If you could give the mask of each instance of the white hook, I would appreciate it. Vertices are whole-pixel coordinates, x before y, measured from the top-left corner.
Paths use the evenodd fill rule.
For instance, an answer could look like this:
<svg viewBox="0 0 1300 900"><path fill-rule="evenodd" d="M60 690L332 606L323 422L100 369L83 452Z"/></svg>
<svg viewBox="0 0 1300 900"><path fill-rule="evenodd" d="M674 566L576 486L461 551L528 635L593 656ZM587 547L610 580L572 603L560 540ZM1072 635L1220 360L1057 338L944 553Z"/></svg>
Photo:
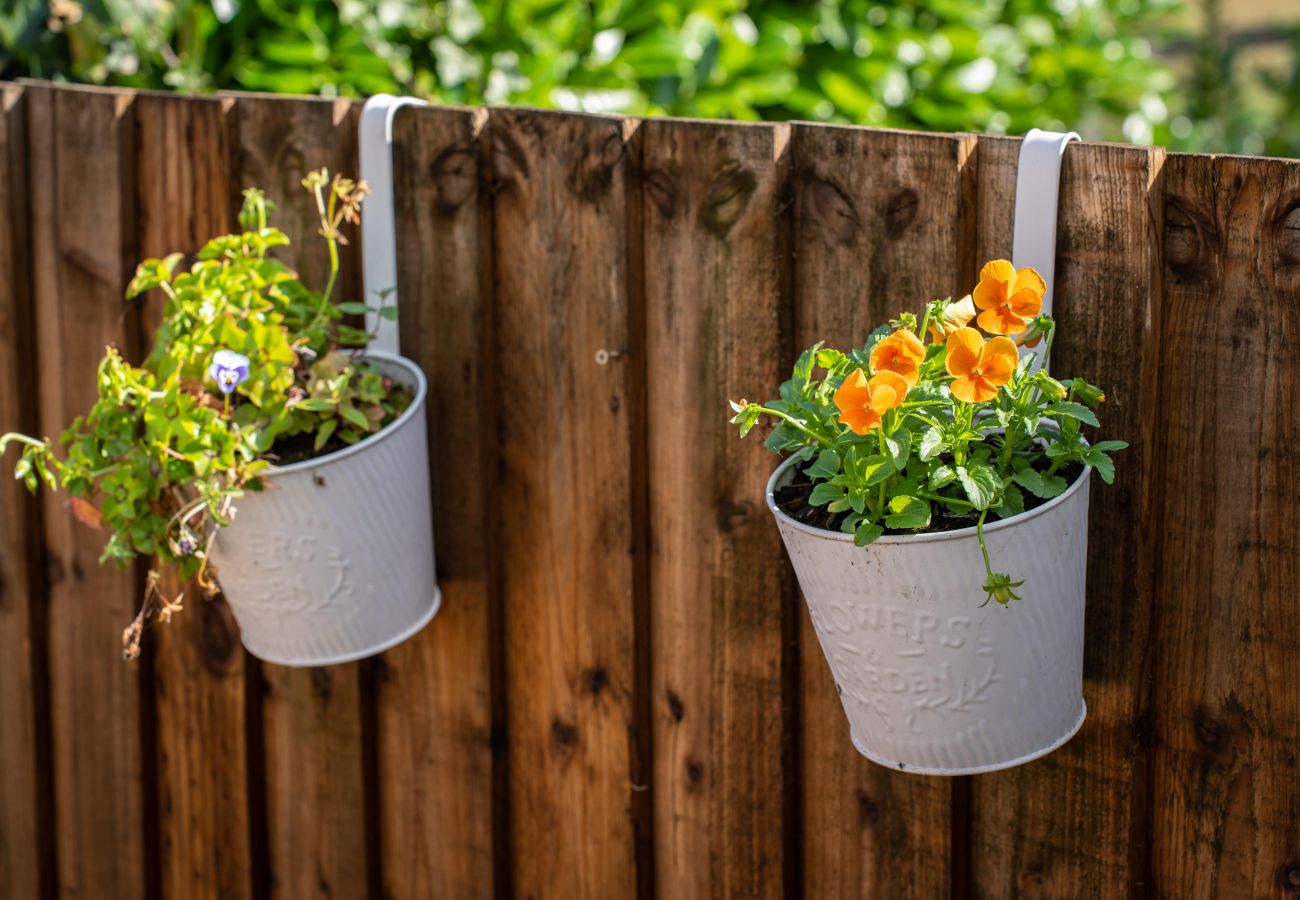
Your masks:
<svg viewBox="0 0 1300 900"><path fill-rule="evenodd" d="M364 302L369 305L392 305L397 303L396 282L397 272L393 180L391 148L393 120L398 109L404 106L428 104L415 98L380 94L368 99L362 109L359 126L359 157L360 177L369 184L369 192L364 202L361 226L363 264ZM377 335L371 346L377 349L399 355L399 322L369 312L366 326Z"/></svg>
<svg viewBox="0 0 1300 900"><path fill-rule="evenodd" d="M1061 163L1067 143L1080 140L1078 133L1048 132L1032 128L1023 138L1018 160L1015 204L1012 261L1017 268L1032 267L1040 273L1047 285L1041 313L1050 315L1052 311L1056 254L1056 232Z"/></svg>

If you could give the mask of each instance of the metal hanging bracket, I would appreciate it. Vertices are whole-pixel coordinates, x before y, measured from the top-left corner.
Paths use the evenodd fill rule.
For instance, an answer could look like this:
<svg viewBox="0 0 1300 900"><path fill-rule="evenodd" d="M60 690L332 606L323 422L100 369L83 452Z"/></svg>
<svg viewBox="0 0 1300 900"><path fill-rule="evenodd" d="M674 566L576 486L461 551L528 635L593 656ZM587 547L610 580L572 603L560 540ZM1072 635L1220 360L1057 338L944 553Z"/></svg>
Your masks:
<svg viewBox="0 0 1300 900"><path fill-rule="evenodd" d="M367 99L361 112L359 128L359 157L360 177L370 185L361 220L364 294L364 303L373 306L396 304L397 264L391 143L393 123L397 110L404 106L426 106L425 102L414 98L380 94ZM371 346L396 355L400 353L399 322L370 312L367 316L367 328L377 335Z"/></svg>

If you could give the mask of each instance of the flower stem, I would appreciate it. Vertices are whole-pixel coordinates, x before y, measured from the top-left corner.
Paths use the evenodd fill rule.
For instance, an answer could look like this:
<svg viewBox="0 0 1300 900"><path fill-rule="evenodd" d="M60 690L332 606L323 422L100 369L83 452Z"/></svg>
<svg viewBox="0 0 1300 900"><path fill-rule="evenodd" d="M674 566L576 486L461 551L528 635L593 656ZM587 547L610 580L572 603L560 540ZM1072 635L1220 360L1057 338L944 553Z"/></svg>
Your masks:
<svg viewBox="0 0 1300 900"><path fill-rule="evenodd" d="M761 412L787 422L800 431L812 438L818 443L828 447L835 441L812 430L799 421L780 411L763 406L760 407Z"/></svg>

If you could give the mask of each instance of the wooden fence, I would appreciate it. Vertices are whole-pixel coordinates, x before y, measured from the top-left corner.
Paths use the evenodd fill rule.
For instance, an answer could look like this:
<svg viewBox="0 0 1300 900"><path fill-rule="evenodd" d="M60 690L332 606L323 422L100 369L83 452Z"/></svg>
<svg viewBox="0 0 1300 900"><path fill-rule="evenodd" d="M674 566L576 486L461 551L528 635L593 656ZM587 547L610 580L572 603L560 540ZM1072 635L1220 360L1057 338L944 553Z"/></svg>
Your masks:
<svg viewBox="0 0 1300 900"><path fill-rule="evenodd" d="M311 671L264 666L243 653L227 609L193 599L137 664L119 660L119 636L139 596L141 573L97 567L102 535L73 523L57 497L34 500L0 477L0 898L615 898L1258 897L1300 891L1300 561L1295 473L1300 436L1300 162L1076 144L1064 156L1056 294L1059 368L1106 386L1106 435L1128 440L1115 485L1093 491L1084 728L1063 750L1013 771L949 780L894 773L858 757L761 494L775 458L725 425L727 399L771 394L800 348L818 339L850 346L891 313L971 289L980 260L1009 255L1017 140L827 126L628 119L531 111L428 108L400 112L395 144L403 349L428 371L442 613L420 636L370 662ZM242 186L267 188L303 273L318 278L325 262L301 176L319 165L355 173L357 103L244 95L198 98L29 84L0 87L0 425L54 434L92 397L95 362L109 341L137 355L154 309L123 306L122 291L138 257L186 249L231 226ZM358 294L357 261L349 256L344 281Z"/></svg>

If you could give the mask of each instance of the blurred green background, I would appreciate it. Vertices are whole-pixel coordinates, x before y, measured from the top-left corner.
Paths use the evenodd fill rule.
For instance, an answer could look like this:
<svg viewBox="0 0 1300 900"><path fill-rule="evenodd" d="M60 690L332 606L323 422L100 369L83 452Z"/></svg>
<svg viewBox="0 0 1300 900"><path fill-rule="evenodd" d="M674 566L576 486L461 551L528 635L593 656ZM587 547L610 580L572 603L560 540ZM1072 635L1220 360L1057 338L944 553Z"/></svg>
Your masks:
<svg viewBox="0 0 1300 900"><path fill-rule="evenodd" d="M759 0L314 0L4 0L0 18L0 78L31 77L190 91L229 89L352 96L381 92L406 93L453 103L513 104L635 114L833 121L932 130L1022 133L1030 127L1073 128L1088 138L1163 144L1177 149L1294 156L1300 148L1300 86L1296 85L1300 6L1295 0L1197 0L824 0L800 3Z"/></svg>

